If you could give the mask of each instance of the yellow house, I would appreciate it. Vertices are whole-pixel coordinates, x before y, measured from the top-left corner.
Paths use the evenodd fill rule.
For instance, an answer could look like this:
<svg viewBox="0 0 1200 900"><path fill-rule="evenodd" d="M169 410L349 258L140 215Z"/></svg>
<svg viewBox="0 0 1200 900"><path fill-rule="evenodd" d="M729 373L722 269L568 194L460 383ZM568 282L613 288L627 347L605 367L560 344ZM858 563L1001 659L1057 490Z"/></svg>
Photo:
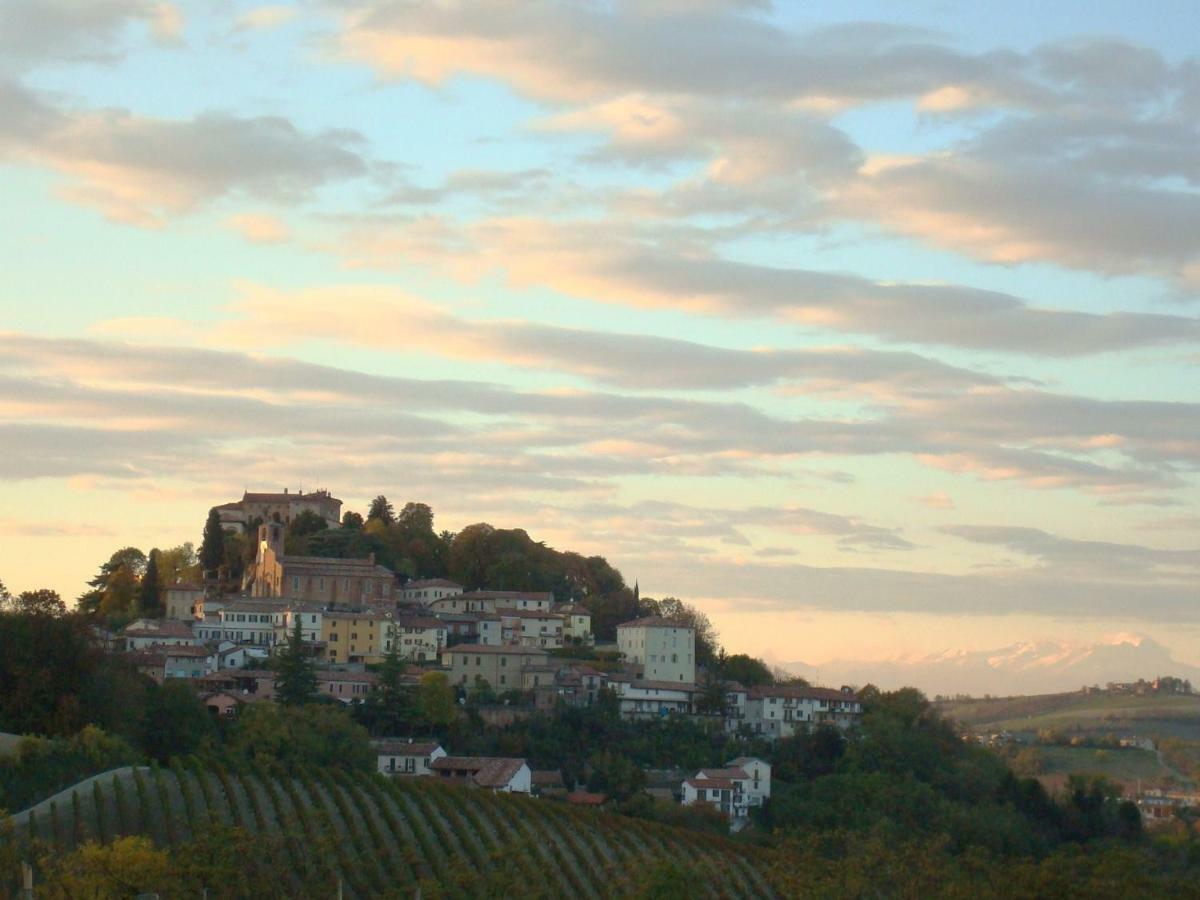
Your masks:
<svg viewBox="0 0 1200 900"><path fill-rule="evenodd" d="M372 610L348 611L327 610L322 617L322 636L326 649L326 658L332 663L377 663L382 661L386 652L384 648L385 640L389 639L391 615L382 611Z"/></svg>

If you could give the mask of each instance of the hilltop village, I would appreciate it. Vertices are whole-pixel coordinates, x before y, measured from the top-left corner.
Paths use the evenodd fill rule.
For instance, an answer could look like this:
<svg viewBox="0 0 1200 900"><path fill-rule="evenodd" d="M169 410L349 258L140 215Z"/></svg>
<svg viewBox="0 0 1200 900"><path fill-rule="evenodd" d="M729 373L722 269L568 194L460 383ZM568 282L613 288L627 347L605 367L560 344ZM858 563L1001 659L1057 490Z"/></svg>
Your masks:
<svg viewBox="0 0 1200 900"><path fill-rule="evenodd" d="M283 493L245 493L241 500L217 506L212 513L226 539L253 537L253 552L233 585L217 565L200 580L170 584L163 593L160 616L142 615L102 636L111 651L126 654L140 672L160 683L177 679L191 686L214 716L235 717L246 705L277 700L278 656L285 651L302 654L312 663L318 694L344 704L362 704L378 685L381 666L402 664L401 681L413 688L443 677L460 705L471 701L485 719L503 721L564 708L587 708L607 698L625 720L689 718L734 735L772 741L825 725L844 730L857 723L863 707L851 688L817 688L800 681L746 685L720 676L715 660L702 661L694 612L675 601L679 615L641 614L659 605L636 597L627 619L613 623L611 640L597 639L588 598L561 598L553 592L468 587L447 578L409 578L379 563L374 555L337 557L288 552L299 527L311 533L364 527L353 513L341 516L342 502L326 491ZM375 738L380 772L455 778L495 790L533 793L546 786L580 802L596 803L598 797L564 783L560 772L533 771L523 758L458 758L438 743L382 734ZM736 829L770 794L771 765L758 758L738 757L721 767L685 772L660 790L682 804L706 804L727 815Z"/></svg>

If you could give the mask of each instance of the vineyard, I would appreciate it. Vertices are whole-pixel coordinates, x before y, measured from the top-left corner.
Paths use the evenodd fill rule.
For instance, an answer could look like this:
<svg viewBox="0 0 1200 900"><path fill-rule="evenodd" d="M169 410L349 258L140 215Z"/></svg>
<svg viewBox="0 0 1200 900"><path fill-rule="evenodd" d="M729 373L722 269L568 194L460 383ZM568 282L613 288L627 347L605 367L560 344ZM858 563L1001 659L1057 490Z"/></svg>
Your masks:
<svg viewBox="0 0 1200 900"><path fill-rule="evenodd" d="M760 874L761 850L717 837L549 801L443 784L427 778L399 779L348 774L330 769L282 774L261 769L233 770L218 763L194 761L165 768L125 768L84 781L10 820L15 840L37 839L57 849L71 849L89 841L108 843L122 836L145 835L162 847L189 842L231 826L271 842L255 844L258 857L268 845L275 861L247 858L248 872L261 865L262 878L289 880L285 895L330 897L339 879L349 897L406 896L502 896L519 886L521 896L601 898L635 895L647 874L671 862L687 867L691 896L725 898L769 896L771 892Z"/></svg>

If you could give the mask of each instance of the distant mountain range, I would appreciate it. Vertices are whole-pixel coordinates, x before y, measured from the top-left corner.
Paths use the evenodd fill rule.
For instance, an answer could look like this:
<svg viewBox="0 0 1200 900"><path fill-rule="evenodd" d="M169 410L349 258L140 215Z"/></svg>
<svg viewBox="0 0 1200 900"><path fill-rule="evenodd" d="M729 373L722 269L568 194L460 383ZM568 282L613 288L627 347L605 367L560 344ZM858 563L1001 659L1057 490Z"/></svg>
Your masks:
<svg viewBox="0 0 1200 900"><path fill-rule="evenodd" d="M1002 696L1072 691L1086 685L1133 681L1167 674L1189 679L1200 688L1200 668L1175 661L1166 647L1146 636L1123 634L1102 642L1078 643L1050 640L1023 642L990 651L953 650L938 654L874 661L836 660L816 667L802 662L781 663L780 667L824 685L861 685L869 683L888 689L914 685L930 696L961 694Z"/></svg>

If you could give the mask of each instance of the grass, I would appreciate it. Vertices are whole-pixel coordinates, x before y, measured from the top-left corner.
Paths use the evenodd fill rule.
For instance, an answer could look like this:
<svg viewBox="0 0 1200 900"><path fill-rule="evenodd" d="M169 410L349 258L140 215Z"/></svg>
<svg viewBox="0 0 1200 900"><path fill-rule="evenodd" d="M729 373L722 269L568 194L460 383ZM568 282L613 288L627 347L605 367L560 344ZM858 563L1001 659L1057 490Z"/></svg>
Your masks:
<svg viewBox="0 0 1200 900"><path fill-rule="evenodd" d="M1165 695L1161 696L1140 696L1100 693L1074 693L963 701L951 701L939 705L943 714L963 725L979 730L1030 732L1051 729L1094 734L1132 733L1169 736L1200 741L1200 696Z"/></svg>

